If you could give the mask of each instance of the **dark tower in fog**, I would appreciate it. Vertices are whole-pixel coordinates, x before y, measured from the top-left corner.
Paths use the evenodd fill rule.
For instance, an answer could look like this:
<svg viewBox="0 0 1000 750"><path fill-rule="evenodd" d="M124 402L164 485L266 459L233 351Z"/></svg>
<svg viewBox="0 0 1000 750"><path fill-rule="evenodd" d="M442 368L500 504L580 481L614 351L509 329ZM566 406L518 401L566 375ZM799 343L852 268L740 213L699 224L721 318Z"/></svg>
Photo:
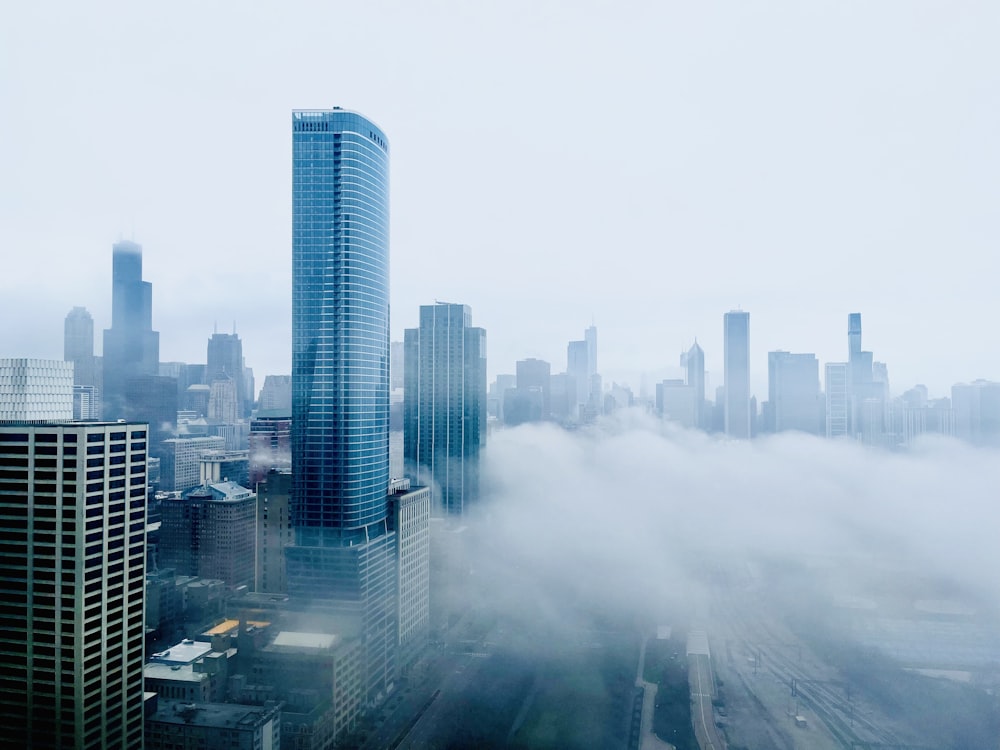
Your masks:
<svg viewBox="0 0 1000 750"><path fill-rule="evenodd" d="M152 330L152 283L142 280L142 250L140 245L129 241L122 241L113 245L112 326L104 331L103 360L104 379L103 417L108 420L127 417L127 406L125 396L128 381L133 377L158 375L159 357L159 333Z"/></svg>
<svg viewBox="0 0 1000 750"><path fill-rule="evenodd" d="M66 316L64 328L64 360L74 363L74 419L97 419L100 414L101 373L101 359L94 356L94 325L92 315L84 307L74 307Z"/></svg>
<svg viewBox="0 0 1000 750"><path fill-rule="evenodd" d="M64 360L77 362L94 356L94 327L92 315L84 307L74 307L66 316L64 328Z"/></svg>

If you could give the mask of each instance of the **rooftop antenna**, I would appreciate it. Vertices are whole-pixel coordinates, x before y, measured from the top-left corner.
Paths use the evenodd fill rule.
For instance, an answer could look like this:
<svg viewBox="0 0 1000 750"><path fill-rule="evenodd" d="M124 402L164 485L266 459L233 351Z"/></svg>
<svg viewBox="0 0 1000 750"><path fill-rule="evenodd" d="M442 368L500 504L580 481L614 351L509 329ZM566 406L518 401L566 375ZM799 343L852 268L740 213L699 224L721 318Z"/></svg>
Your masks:
<svg viewBox="0 0 1000 750"><path fill-rule="evenodd" d="M218 333L218 329L217 322L216 320L213 325L213 334L217 334Z"/></svg>
<svg viewBox="0 0 1000 750"><path fill-rule="evenodd" d="M237 333L236 322L234 319L233 324L233 333L234 337Z"/></svg>

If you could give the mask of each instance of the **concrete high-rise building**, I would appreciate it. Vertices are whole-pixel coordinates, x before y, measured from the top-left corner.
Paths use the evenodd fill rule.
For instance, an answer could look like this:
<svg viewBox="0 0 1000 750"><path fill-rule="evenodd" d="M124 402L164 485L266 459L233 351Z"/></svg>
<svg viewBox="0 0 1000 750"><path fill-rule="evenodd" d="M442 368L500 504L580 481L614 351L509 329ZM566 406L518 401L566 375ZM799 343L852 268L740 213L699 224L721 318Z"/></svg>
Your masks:
<svg viewBox="0 0 1000 750"><path fill-rule="evenodd" d="M826 363L824 380L826 401L826 437L841 437L849 434L850 411L849 400L849 363Z"/></svg>
<svg viewBox="0 0 1000 750"><path fill-rule="evenodd" d="M192 750L203 748L226 748L230 750L260 750L280 747L281 733L281 706L273 701L263 707L230 703L192 702L177 700L161 699L157 696L152 698L145 721L145 750Z"/></svg>
<svg viewBox="0 0 1000 750"><path fill-rule="evenodd" d="M287 576L284 547L293 543L293 536L290 512L291 475L289 470L271 470L262 481L256 485L258 491L255 592L287 594Z"/></svg>
<svg viewBox="0 0 1000 750"><path fill-rule="evenodd" d="M112 326L104 331L102 415L105 419L123 418L127 415L126 388L129 379L143 375L158 375L159 355L159 334L152 329L152 284L142 280L142 247L134 242L122 241L113 246Z"/></svg>
<svg viewBox="0 0 1000 750"><path fill-rule="evenodd" d="M143 680L147 426L127 423L49 423L3 422L0 426L0 516L4 517L0 580L2 644L0 651L0 718L4 723L4 744L13 747L141 750L143 743Z"/></svg>
<svg viewBox="0 0 1000 750"><path fill-rule="evenodd" d="M417 483L432 487L432 501L445 513L461 515L478 494L478 459L486 440L486 332L471 325L471 310L467 305L438 303L420 307L419 328L406 330L404 338L404 359L405 363L403 432L405 465Z"/></svg>
<svg viewBox="0 0 1000 750"><path fill-rule="evenodd" d="M364 693L371 701L390 686L396 674L396 538L388 523L389 455L389 145L381 129L362 115L337 108L329 110L299 110L292 113L292 285L292 513L295 544L286 548L289 595L341 615L359 617L364 638L365 660Z"/></svg>
<svg viewBox="0 0 1000 750"><path fill-rule="evenodd" d="M769 414L771 423L766 426L772 431L777 432L792 430L818 435L823 430L822 425L824 411L820 397L819 364L814 354L799 354L782 351L773 351L768 353Z"/></svg>
<svg viewBox="0 0 1000 750"><path fill-rule="evenodd" d="M0 358L0 420L73 420L74 390L74 364L68 361L22 358Z"/></svg>
<svg viewBox="0 0 1000 750"><path fill-rule="evenodd" d="M213 379L210 386L207 417L210 422L222 424L234 424L241 419L240 392L237 381L230 377L223 375Z"/></svg>
<svg viewBox="0 0 1000 750"><path fill-rule="evenodd" d="M228 481L246 488L252 488L249 479L249 452L242 450L226 450L219 452L208 452L201 455L199 462L199 479L201 485L214 484Z"/></svg>
<svg viewBox="0 0 1000 750"><path fill-rule="evenodd" d="M431 495L429 487L411 486L407 478L393 483L390 494L392 527L397 534L397 566L400 593L398 604L398 643L402 667L419 655L420 649L428 640L430 621L430 539Z"/></svg>
<svg viewBox="0 0 1000 750"><path fill-rule="evenodd" d="M200 437L176 438L164 441L160 467L160 489L167 491L177 491L182 492L200 485L201 459L206 453L226 450L226 440L219 436L202 436Z"/></svg>
<svg viewBox="0 0 1000 750"><path fill-rule="evenodd" d="M724 384L725 392L724 413L725 435L735 438L751 438L749 340L749 313L741 311L732 311L724 314Z"/></svg>

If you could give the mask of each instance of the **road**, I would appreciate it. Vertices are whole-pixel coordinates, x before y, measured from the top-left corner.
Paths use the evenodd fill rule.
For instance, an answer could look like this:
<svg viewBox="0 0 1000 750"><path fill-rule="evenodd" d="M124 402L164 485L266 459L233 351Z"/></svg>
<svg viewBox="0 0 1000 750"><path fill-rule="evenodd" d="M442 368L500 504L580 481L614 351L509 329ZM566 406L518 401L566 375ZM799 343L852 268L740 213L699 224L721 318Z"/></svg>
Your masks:
<svg viewBox="0 0 1000 750"><path fill-rule="evenodd" d="M688 675L691 697L692 721L697 741L701 750L723 750L727 747L715 724L714 717L713 700L716 696L714 678L712 672L711 656L706 633L701 630L692 629L689 633L687 651L689 671Z"/></svg>
<svg viewBox="0 0 1000 750"><path fill-rule="evenodd" d="M397 746L401 750L430 750L439 746L443 732L441 727L454 719L450 713L454 706L456 697L466 694L477 680L482 660L471 656L464 656L451 662L452 670L440 683L439 692L429 704L412 728Z"/></svg>

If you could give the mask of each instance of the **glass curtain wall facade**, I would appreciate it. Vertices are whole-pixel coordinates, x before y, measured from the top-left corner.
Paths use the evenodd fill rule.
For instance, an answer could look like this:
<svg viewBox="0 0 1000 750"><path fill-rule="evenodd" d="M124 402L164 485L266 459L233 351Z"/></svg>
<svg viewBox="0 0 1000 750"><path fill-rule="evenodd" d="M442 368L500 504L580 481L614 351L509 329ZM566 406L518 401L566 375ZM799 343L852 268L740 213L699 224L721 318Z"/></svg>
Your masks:
<svg viewBox="0 0 1000 750"><path fill-rule="evenodd" d="M741 311L732 311L724 314L724 379L725 395L724 412L725 434L730 437L746 439L751 437L750 387L749 364L749 313Z"/></svg>
<svg viewBox="0 0 1000 750"><path fill-rule="evenodd" d="M461 515L478 494L478 458L486 439L486 334L484 329L471 327L471 311L467 305L439 303L420 307L420 328L406 330L404 341L404 459L409 471L415 472L418 484L432 486L432 499L443 513Z"/></svg>
<svg viewBox="0 0 1000 750"><path fill-rule="evenodd" d="M330 111L297 111L293 113L293 492L297 526L303 543L319 543L328 536L363 536L367 527L386 520L388 483L389 333L389 220L388 146L381 130L361 115L337 109Z"/></svg>
<svg viewBox="0 0 1000 750"><path fill-rule="evenodd" d="M332 611L360 616L365 642L369 698L373 698L390 680L394 670L395 606L395 538L388 526L389 441L389 159L387 138L377 126L360 114L336 108L329 110L297 110L292 113L293 170L292 417L292 518L295 542L286 552L289 594L323 604Z"/></svg>

